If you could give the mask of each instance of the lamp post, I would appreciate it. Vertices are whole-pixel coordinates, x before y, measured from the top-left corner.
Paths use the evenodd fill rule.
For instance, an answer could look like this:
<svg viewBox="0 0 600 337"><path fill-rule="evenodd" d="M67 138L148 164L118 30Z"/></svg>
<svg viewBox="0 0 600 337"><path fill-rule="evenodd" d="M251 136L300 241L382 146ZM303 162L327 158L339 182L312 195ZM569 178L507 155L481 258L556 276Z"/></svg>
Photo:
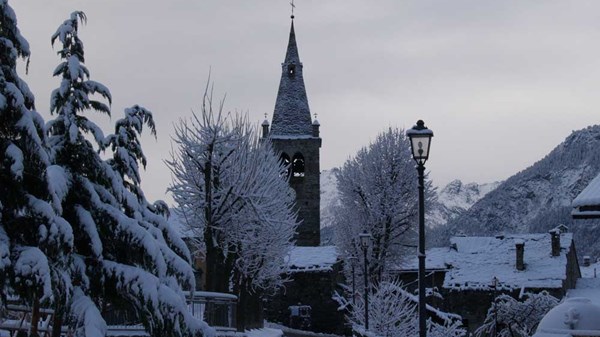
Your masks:
<svg viewBox="0 0 600 337"><path fill-rule="evenodd" d="M419 298L419 337L426 337L426 310L425 277L425 244L424 221L424 179L425 163L429 157L430 143L433 136L433 132L427 128L422 120L418 120L416 125L412 128L406 131L406 134L409 139L411 144L412 156L417 165L418 177L419 203L419 232L418 255L419 265L418 276Z"/></svg>
<svg viewBox="0 0 600 337"><path fill-rule="evenodd" d="M359 234L360 241L364 256L364 289L365 311L365 330L369 330L369 326L368 305L369 304L368 297L368 269L367 252L372 239L372 236L365 230Z"/></svg>
<svg viewBox="0 0 600 337"><path fill-rule="evenodd" d="M356 285L355 278L355 266L358 259L355 255L351 255L348 259L349 259L351 265L352 279L352 304L354 309L356 300L356 296L355 283Z"/></svg>
<svg viewBox="0 0 600 337"><path fill-rule="evenodd" d="M494 337L498 336L497 335L498 324L496 300L497 294L498 279L495 275L492 280L493 295L494 315Z"/></svg>

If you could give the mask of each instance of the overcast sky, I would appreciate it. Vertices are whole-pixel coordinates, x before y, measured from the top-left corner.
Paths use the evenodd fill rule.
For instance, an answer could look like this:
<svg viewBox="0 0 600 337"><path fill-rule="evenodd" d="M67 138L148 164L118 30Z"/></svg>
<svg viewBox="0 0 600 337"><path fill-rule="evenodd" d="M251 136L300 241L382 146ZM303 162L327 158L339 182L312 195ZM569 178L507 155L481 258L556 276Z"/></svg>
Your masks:
<svg viewBox="0 0 600 337"><path fill-rule="evenodd" d="M442 186L454 179L481 183L503 180L541 159L573 131L598 123L600 102L600 1L500 1L296 0L295 28L311 112L318 114L323 139L321 169L337 167L388 126L410 127L420 118L436 133L427 167L435 185ZM138 103L153 111L158 128L158 140L145 136L143 146L149 161L142 185L149 199L172 199L164 193L170 182L170 173L163 160L169 157L173 124L198 109L210 68L217 96L227 95L226 110L249 112L251 120L261 123L265 113L272 115L289 33L290 6L287 0L101 0L9 0L17 15L21 31L31 44L32 56L28 75L21 73L36 96L37 109L47 118L50 92L60 81L50 76L59 61L50 44L50 36L72 10L84 10L89 23L80 30L92 79L109 86L113 96L113 118L93 116L108 134L125 107Z"/></svg>

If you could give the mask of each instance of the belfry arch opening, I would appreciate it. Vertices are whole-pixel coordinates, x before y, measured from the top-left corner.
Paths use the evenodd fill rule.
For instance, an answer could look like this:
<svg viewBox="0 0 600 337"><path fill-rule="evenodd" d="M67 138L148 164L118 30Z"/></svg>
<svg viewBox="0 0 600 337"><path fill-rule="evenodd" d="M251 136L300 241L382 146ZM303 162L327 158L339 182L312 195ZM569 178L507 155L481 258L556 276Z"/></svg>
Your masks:
<svg viewBox="0 0 600 337"><path fill-rule="evenodd" d="M281 163L286 167L286 175L290 176L289 175L291 171L291 160L289 156L285 152L281 154L280 159Z"/></svg>
<svg viewBox="0 0 600 337"><path fill-rule="evenodd" d="M296 153L293 158L292 161L292 171L293 177L304 177L305 173L305 161L303 155L300 153Z"/></svg>

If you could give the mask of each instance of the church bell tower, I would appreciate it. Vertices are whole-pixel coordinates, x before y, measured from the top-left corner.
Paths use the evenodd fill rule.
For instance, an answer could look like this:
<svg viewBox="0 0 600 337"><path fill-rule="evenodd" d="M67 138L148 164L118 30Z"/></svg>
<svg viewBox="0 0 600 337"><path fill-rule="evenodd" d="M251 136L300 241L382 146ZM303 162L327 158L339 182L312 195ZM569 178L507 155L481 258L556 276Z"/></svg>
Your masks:
<svg viewBox="0 0 600 337"><path fill-rule="evenodd" d="M319 133L319 123L316 119L312 120L303 78L303 66L299 58L294 28L293 15L285 59L282 65L282 73L271 126L266 119L263 123L263 137L269 137L274 147L281 155L281 159L289 165L289 181L296 193L296 202L300 223L295 238L297 246L320 246L320 155L321 139Z"/></svg>

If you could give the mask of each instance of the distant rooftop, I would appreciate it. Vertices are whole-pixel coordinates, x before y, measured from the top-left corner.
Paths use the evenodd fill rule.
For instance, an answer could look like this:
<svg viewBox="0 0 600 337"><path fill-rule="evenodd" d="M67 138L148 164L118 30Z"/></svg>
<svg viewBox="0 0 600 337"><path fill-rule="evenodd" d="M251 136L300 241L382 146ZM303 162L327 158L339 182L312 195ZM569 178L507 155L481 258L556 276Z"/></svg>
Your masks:
<svg viewBox="0 0 600 337"><path fill-rule="evenodd" d="M287 269L291 272L313 272L328 271L332 270L333 265L338 261L339 254L335 246L321 246L313 247L297 246L292 248L290 254L286 259Z"/></svg>
<svg viewBox="0 0 600 337"><path fill-rule="evenodd" d="M551 257L551 234L529 234L509 235L493 237L451 237L451 246L456 247L433 248L426 251L426 269L431 270L445 270L444 288L457 289L491 289L491 282L495 276L498 280L500 289L541 288L561 288L566 277L567 254L571 248L572 242L572 233L562 233L560 237L561 249L560 256ZM519 242L524 242L524 256L525 270L521 271L516 269L516 250L515 244ZM398 271L412 271L417 270L418 262L415 258L401 264Z"/></svg>
<svg viewBox="0 0 600 337"><path fill-rule="evenodd" d="M581 219L600 218L600 174L594 178L580 194L574 199L572 203L573 208L572 214L573 218L577 219Z"/></svg>

